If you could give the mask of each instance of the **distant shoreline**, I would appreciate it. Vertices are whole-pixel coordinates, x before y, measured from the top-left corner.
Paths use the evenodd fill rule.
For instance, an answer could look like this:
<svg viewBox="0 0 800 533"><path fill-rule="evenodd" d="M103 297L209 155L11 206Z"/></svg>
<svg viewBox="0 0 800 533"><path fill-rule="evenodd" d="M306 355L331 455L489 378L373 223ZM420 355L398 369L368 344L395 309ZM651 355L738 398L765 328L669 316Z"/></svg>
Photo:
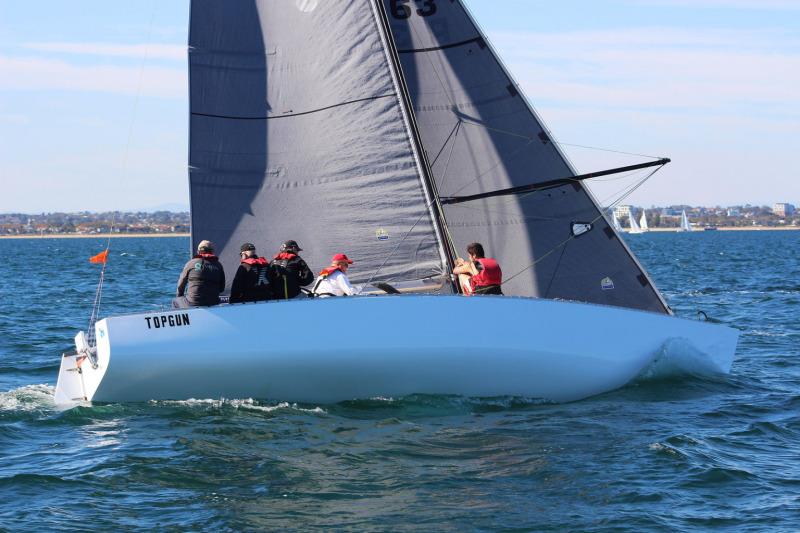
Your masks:
<svg viewBox="0 0 800 533"><path fill-rule="evenodd" d="M0 239L84 239L95 238L99 239L118 238L170 238L189 237L192 235L187 233L133 234L128 233L124 234L55 234L33 235L0 235ZM716 228L717 231L783 231L800 230L800 226L735 226L723 227L721 226ZM677 232L677 228L651 228L647 231L655 233L670 232ZM702 228L693 228L692 232L701 232L706 231ZM629 233L628 228L623 228L621 233Z"/></svg>
<svg viewBox="0 0 800 533"><path fill-rule="evenodd" d="M124 234L50 234L34 235L30 234L26 235L0 235L0 239L68 239L95 238L99 239L118 238L165 238L190 237L190 233L173 233L145 234L147 233L137 234L126 233Z"/></svg>
<svg viewBox="0 0 800 533"><path fill-rule="evenodd" d="M800 230L800 226L720 226L715 228L718 231L774 231ZM660 228L651 228L646 231L653 232L678 232L678 228ZM694 227L691 232L702 232L706 230L702 227ZM628 228L623 228L622 233L629 233Z"/></svg>

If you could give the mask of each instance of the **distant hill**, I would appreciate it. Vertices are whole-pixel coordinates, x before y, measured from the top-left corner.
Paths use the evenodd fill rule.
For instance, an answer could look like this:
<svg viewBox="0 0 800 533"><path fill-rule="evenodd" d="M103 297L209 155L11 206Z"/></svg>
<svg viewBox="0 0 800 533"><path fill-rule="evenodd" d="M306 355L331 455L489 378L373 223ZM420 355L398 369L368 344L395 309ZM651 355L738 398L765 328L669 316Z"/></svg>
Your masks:
<svg viewBox="0 0 800 533"><path fill-rule="evenodd" d="M144 212L151 213L159 211L164 211L176 213L189 212L190 208L188 204L176 203L165 203L153 207L145 208L140 211Z"/></svg>

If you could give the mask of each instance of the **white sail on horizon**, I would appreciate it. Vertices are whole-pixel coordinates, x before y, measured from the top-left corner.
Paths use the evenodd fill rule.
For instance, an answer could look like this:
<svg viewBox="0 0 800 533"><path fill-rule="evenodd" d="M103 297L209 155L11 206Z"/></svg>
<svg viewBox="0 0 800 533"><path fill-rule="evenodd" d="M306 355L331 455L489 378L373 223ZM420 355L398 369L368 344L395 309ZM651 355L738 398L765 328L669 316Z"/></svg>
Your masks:
<svg viewBox="0 0 800 533"><path fill-rule="evenodd" d="M641 228L640 228L633 215L629 210L629 223L630 227L629 232L631 234L638 234L643 232Z"/></svg>
<svg viewBox="0 0 800 533"><path fill-rule="evenodd" d="M649 228L646 217L646 210L643 209L642 212L639 222L639 225L642 232L648 232Z"/></svg>
<svg viewBox="0 0 800 533"><path fill-rule="evenodd" d="M676 231L681 232L691 232L692 230L691 225L689 221L685 210L682 211L681 220L681 224L678 230Z"/></svg>

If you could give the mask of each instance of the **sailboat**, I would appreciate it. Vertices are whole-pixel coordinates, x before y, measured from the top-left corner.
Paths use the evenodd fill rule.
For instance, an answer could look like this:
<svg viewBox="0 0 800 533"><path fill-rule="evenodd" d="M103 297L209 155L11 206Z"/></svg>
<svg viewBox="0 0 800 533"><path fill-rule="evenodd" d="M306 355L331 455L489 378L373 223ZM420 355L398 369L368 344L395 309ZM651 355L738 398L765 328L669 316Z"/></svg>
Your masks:
<svg viewBox="0 0 800 533"><path fill-rule="evenodd" d="M103 318L75 337L76 351L62 356L55 398L57 403L84 401L112 402L196 398L264 398L303 402L326 402L421 393L540 398L557 402L576 400L622 387L655 361L676 351L700 358L717 373L729 372L738 338L735 328L676 317L644 269L605 217L583 180L597 176L666 164L667 159L585 174L576 173L460 0L354 0L347 2L264 0L192 0L189 37L190 119L189 173L192 217L192 251L201 239L213 240L228 275L236 270L242 241L269 251L288 238L300 242L309 265L320 268L333 253L344 252L355 261L347 275L364 289L357 297L309 298L141 313ZM477 240L504 268L503 296L462 296L452 273L459 251Z"/></svg>
<svg viewBox="0 0 800 533"><path fill-rule="evenodd" d="M646 210L644 209L643 208L642 213L639 222L639 226L642 232L650 232L649 227L647 221L646 214Z"/></svg>
<svg viewBox="0 0 800 533"><path fill-rule="evenodd" d="M691 232L692 230L691 225L689 221L685 210L682 210L680 226L677 231L680 232Z"/></svg>
<svg viewBox="0 0 800 533"><path fill-rule="evenodd" d="M630 228L628 233L633 234L639 234L643 232L643 231L637 223L633 213L629 211L629 224Z"/></svg>
<svg viewBox="0 0 800 533"><path fill-rule="evenodd" d="M623 230L618 218L617 218L615 210L611 210L610 213L613 230L614 229L617 233L621 233Z"/></svg>

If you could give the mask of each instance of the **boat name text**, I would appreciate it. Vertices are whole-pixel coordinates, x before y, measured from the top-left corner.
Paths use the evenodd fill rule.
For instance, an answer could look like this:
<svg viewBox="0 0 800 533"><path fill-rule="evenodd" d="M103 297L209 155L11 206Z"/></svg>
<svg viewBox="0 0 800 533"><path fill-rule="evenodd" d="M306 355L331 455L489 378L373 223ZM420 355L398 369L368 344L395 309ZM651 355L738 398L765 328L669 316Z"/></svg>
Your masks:
<svg viewBox="0 0 800 533"><path fill-rule="evenodd" d="M144 317L147 323L148 329L159 329L165 327L187 326L190 325L189 314L187 313L181 313L183 314L169 315L164 315L152 317Z"/></svg>

